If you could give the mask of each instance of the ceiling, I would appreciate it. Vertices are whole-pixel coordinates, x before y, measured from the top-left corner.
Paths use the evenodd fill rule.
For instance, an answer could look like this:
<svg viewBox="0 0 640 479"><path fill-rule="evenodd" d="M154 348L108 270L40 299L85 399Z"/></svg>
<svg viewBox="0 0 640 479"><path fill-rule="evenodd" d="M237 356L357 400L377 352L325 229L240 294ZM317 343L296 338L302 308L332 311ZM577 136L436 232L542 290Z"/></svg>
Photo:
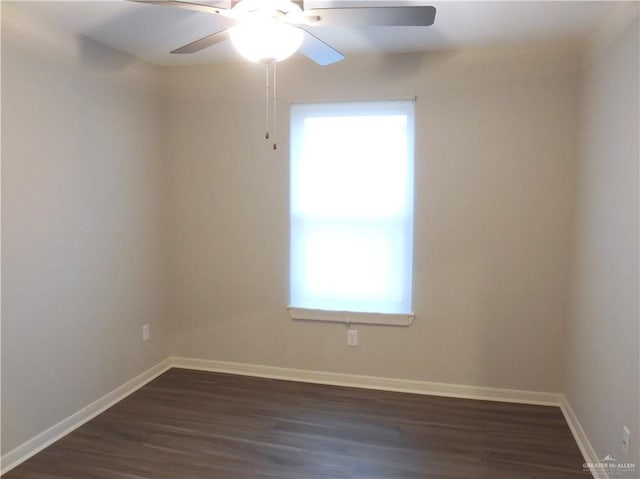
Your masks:
<svg viewBox="0 0 640 479"><path fill-rule="evenodd" d="M382 53L428 51L495 44L547 41L559 39L578 39L591 33L614 6L616 2L602 1L522 1L468 2L382 1L306 0L304 4L308 7L348 5L435 5L437 12L434 25L430 27L327 27L311 29L315 35L346 55L358 53ZM125 0L109 1L92 0L78 1L48 1L36 2L23 0L13 3L16 7L60 29L79 34L153 63L163 65L212 63L237 58L229 41L190 55L169 55L169 51L201 37L226 28L229 24L223 17L174 8L134 3Z"/></svg>

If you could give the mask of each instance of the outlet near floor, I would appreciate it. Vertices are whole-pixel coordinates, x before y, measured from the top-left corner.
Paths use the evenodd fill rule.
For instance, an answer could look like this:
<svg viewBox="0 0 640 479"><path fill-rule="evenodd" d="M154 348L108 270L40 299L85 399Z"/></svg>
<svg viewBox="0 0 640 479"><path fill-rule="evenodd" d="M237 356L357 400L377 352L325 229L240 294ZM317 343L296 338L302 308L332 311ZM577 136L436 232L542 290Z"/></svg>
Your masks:
<svg viewBox="0 0 640 479"><path fill-rule="evenodd" d="M627 459L629 454L629 453L630 431L627 426L623 426L622 441L622 451L624 455L624 458Z"/></svg>
<svg viewBox="0 0 640 479"><path fill-rule="evenodd" d="M146 324L142 326L142 338L143 342L148 341L150 338L150 328L149 324Z"/></svg>

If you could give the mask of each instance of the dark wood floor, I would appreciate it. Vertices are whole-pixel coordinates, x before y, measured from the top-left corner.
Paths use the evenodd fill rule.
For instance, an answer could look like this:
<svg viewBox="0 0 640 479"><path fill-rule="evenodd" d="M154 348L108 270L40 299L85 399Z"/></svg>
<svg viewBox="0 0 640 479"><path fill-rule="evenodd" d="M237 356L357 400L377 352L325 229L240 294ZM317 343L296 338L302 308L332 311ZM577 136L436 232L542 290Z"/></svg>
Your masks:
<svg viewBox="0 0 640 479"><path fill-rule="evenodd" d="M472 478L477 479L566 479L591 477L582 468L583 460L559 408L406 394L300 383L176 369L172 369L121 402L5 475L4 479L66 478L135 479L139 478L320 479Z"/></svg>

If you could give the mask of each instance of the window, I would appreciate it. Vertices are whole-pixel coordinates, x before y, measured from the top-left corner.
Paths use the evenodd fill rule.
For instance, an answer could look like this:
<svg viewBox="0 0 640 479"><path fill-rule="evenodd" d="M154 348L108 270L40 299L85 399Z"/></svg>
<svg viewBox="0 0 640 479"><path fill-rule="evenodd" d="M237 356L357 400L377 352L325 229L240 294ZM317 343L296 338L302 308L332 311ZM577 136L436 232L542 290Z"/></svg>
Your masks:
<svg viewBox="0 0 640 479"><path fill-rule="evenodd" d="M382 101L378 102L298 104L291 106L291 209L290 310L322 310L322 317L305 317L305 319L327 319L327 311L362 313L411 316L413 221L414 101Z"/></svg>

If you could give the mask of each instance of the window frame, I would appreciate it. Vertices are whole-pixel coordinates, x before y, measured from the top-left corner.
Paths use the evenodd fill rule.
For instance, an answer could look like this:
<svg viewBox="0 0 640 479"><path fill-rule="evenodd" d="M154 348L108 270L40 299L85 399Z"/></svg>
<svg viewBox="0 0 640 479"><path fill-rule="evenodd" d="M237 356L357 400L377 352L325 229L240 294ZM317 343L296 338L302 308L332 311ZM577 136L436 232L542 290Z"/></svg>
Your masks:
<svg viewBox="0 0 640 479"><path fill-rule="evenodd" d="M402 326L410 326L415 318L413 311L413 294L414 201L415 127L415 98L399 100L338 101L315 103L308 102L292 104L290 114L290 140L291 144L290 155L290 207L289 211L290 231L289 259L293 262L293 225L295 220L293 209L293 183L294 179L293 166L298 132L300 127L299 117L310 114L305 109L318 111L320 116L355 116L356 112L367 114L376 114L370 110L399 112L407 117L407 148L405 164L409 180L406 186L406 193L409 201L408 210L409 222L405 232L405 239L408 244L408 260L405 266L408 270L408 284L409 312L372 312L325 309L313 307L303 307L293 304L286 307L290 318L296 320L324 321L337 322L349 324L354 323ZM289 287L290 301L293 295L293 263L289 264Z"/></svg>

